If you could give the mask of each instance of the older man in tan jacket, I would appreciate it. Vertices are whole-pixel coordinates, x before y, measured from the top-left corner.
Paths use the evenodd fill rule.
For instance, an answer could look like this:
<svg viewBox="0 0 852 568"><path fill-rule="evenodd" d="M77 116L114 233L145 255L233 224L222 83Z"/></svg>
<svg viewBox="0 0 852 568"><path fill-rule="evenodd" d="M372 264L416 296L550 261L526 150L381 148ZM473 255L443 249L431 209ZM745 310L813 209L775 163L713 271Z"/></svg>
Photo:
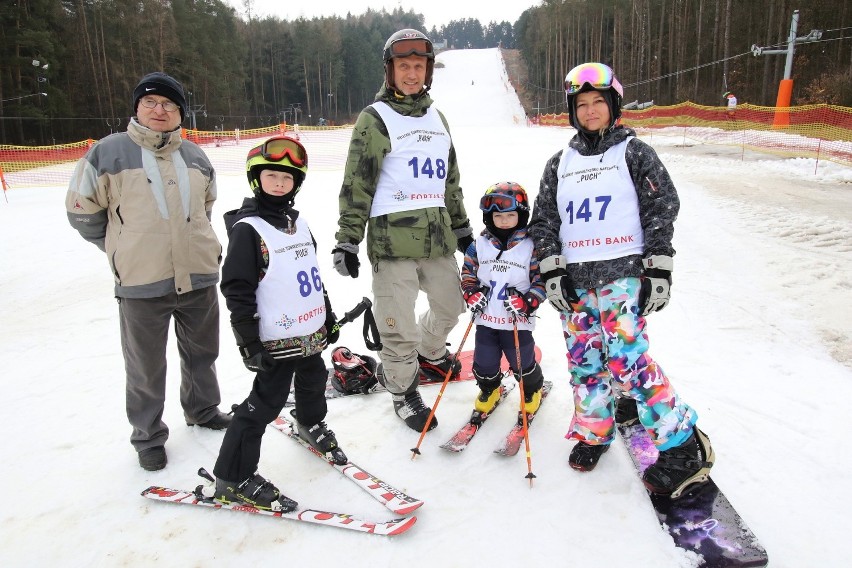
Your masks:
<svg viewBox="0 0 852 568"><path fill-rule="evenodd" d="M126 132L110 135L93 146L78 164L67 193L66 207L70 224L87 240L105 252L114 277L126 374L126 411L133 429L130 441L138 453L139 466L150 471L163 469L167 462L164 445L170 433L163 419L166 383L166 348L170 321L174 318L181 368L180 400L187 424L218 430L226 428L231 418L217 409L221 401L215 366L219 345L219 314L217 288L222 248L209 221L216 196L215 173L210 161L198 146L181 138L180 124L187 109L182 84L165 73L155 72L142 77L133 94L133 107L137 118L131 119Z"/></svg>

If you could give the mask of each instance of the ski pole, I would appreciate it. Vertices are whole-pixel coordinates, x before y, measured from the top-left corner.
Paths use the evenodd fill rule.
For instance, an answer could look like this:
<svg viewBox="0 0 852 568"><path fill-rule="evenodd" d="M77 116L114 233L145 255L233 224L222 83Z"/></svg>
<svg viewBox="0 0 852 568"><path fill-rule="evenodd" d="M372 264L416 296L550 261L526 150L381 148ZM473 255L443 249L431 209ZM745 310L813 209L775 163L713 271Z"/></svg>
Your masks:
<svg viewBox="0 0 852 568"><path fill-rule="evenodd" d="M367 348L373 351L378 351L382 349L382 345L376 323L371 309L372 303L369 298L363 297L361 301L354 307L350 311L346 312L342 318L338 320L332 328L331 333L338 331L345 324L353 321L362 314L364 314L363 336Z"/></svg>
<svg viewBox="0 0 852 568"><path fill-rule="evenodd" d="M444 391L452 374L453 366L459 355L462 349L476 318L476 313L474 312L469 323L459 346L450 363L450 368L447 372L439 392L415 447L411 449L412 453L412 461L421 453L419 448L428 430Z"/></svg>
<svg viewBox="0 0 852 568"><path fill-rule="evenodd" d="M536 476L532 473L531 458L531 452L528 427L527 415L525 411L525 400L521 359L517 321L517 316L513 315L512 320L513 324L514 344L516 352L516 362L519 378L520 404L520 413L522 417L522 423L525 445L526 456L528 467L528 473L525 477L529 479L530 489L533 485L533 480Z"/></svg>
<svg viewBox="0 0 852 568"><path fill-rule="evenodd" d="M333 331L337 331L345 324L353 321L365 311L372 306L371 300L364 296L361 301L357 304L349 311L345 313L343 317L339 319L333 327Z"/></svg>

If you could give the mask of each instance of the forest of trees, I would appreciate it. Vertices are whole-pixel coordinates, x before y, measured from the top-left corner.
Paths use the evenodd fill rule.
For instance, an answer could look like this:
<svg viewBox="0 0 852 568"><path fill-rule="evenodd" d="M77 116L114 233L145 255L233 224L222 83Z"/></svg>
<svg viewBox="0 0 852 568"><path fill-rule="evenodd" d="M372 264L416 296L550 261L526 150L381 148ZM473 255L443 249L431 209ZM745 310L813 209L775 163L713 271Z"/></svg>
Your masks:
<svg viewBox="0 0 852 568"><path fill-rule="evenodd" d="M281 122L315 123L322 117L333 123L348 123L372 100L382 83L381 51L387 36L404 26L424 29L424 16L409 10L374 11L342 17L283 20L274 17L256 18L252 0L243 0L239 13L221 0L6 0L0 4L0 144L46 145L100 137L127 127L133 86L147 71L164 70L179 79L187 89L190 113L183 125L206 130L261 127ZM691 100L705 105L722 105L721 93L732 89L742 102L771 106L786 63L783 55L752 56L751 45L785 49L793 9L800 9L798 37L816 28L823 31L821 41L796 45L794 104L817 102L852 106L852 45L846 25L851 0L810 0L800 7L790 0L545 0L534 3L515 23L460 19L424 32L453 49L500 47L520 49L530 75L525 89L537 103L529 112L560 112L564 109L562 83L568 68L592 59L613 65L626 89L625 100L655 101L659 105Z"/></svg>
<svg viewBox="0 0 852 568"><path fill-rule="evenodd" d="M799 10L797 38L805 37L814 29L823 31L820 41L796 44L792 76L794 80L793 104L821 103L852 106L852 14L849 0L575 0L544 0L539 7L524 12L514 27L517 44L528 64L530 85L526 86L542 113L559 113L564 109L563 80L568 69L585 61L600 61L612 65L625 89L625 101L653 102L666 106L687 100L709 106L721 106L724 91L734 91L740 102L774 107L779 82L784 76L786 55L752 55L752 46L786 50L794 10Z"/></svg>

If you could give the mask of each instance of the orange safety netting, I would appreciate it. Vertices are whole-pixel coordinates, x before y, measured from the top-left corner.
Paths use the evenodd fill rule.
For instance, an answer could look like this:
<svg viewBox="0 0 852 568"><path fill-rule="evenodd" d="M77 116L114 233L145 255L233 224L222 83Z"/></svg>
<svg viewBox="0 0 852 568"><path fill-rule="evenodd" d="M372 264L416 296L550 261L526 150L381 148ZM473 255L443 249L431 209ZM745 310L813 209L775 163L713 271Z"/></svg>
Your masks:
<svg viewBox="0 0 852 568"><path fill-rule="evenodd" d="M623 110L622 123L642 133L664 128L683 128L683 138L703 143L741 146L746 149L792 157L805 157L852 165L852 108L826 105L814 105L786 108L764 107L741 103L731 116L725 107L709 107L688 102L670 106L656 106L641 110ZM240 131L201 131L184 129L183 136L203 146L219 175L243 174L245 170L245 155L258 140L280 133L299 136L308 151L312 169L328 170L343 169L352 129L346 127L302 127L282 124L263 128ZM3 189L20 187L68 185L76 163L95 141L89 140L70 144L37 147L0 145L0 183ZM532 117L529 122L543 125L568 127L567 114Z"/></svg>
<svg viewBox="0 0 852 568"><path fill-rule="evenodd" d="M827 105L810 105L786 108L764 107L741 103L730 115L725 107L709 107L686 102L671 106L655 106L641 110L623 110L621 123L642 133L644 129L682 127L684 138L704 143L735 145L751 150L791 157L802 157L833 161L845 165L852 165L852 108ZM567 114L542 115L530 121L543 125L569 127Z"/></svg>
<svg viewBox="0 0 852 568"><path fill-rule="evenodd" d="M351 134L351 128L333 126L325 127L296 126L283 124L258 129L226 131L203 131L184 129L181 135L203 147L219 175L245 174L245 160L249 149L264 139L277 134L286 134L300 139L308 152L311 170L326 170L341 169L345 161ZM0 145L0 182L4 191L9 188L54 186L68 184L73 174L77 162L96 141L88 140L71 144L40 147Z"/></svg>

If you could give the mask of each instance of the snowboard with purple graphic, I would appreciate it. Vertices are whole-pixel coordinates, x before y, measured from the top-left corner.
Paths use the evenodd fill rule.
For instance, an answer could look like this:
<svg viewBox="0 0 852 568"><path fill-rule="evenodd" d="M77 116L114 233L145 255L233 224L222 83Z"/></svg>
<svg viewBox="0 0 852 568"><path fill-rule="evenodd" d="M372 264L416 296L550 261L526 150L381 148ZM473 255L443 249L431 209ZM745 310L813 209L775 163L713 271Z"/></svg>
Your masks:
<svg viewBox="0 0 852 568"><path fill-rule="evenodd" d="M679 499L648 493L661 526L671 535L677 547L696 553L702 557L701 566L709 568L744 567L763 567L768 565L767 552L715 483L711 480L688 490ZM648 466L656 461L657 451L643 426L639 423L629 426L618 425L618 430L630 452L630 456L640 475Z"/></svg>

